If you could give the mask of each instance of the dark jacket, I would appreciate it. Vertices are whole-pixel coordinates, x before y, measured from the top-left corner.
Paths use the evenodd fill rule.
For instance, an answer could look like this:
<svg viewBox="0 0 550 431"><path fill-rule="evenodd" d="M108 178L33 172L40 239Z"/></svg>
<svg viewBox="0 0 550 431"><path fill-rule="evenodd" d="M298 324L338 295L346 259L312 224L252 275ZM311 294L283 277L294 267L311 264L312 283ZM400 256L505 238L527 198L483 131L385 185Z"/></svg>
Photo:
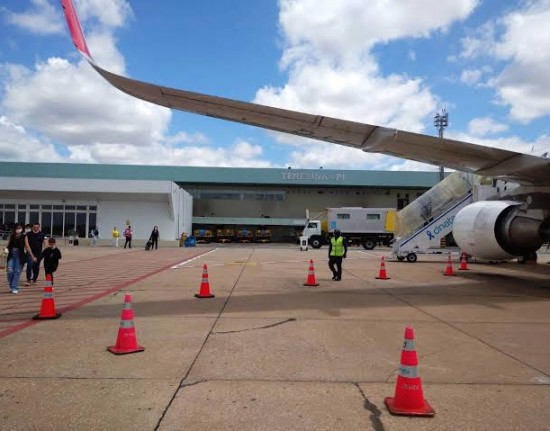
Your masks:
<svg viewBox="0 0 550 431"><path fill-rule="evenodd" d="M22 234L18 237L11 235L7 247L9 251L8 262L11 258L11 251L15 248L19 250L19 257L21 266L23 266L26 261L25 252L25 236Z"/></svg>
<svg viewBox="0 0 550 431"><path fill-rule="evenodd" d="M159 236L159 232L157 229L156 232L153 228L152 234L151 232L150 239L151 241L158 240Z"/></svg>
<svg viewBox="0 0 550 431"><path fill-rule="evenodd" d="M58 267L59 261L62 258L60 250L57 248L53 248L47 247L42 253L40 257L41 260L44 260L44 265L45 273L50 274L56 271Z"/></svg>

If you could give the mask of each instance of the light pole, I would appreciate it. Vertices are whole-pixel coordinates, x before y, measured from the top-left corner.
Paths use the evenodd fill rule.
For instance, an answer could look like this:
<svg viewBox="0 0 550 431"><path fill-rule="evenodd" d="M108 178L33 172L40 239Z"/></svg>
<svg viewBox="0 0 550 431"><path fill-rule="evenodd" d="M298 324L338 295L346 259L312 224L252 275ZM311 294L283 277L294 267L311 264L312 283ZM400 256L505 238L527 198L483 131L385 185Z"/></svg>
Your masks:
<svg viewBox="0 0 550 431"><path fill-rule="evenodd" d="M440 139L443 139L444 134L444 130L448 125L448 114L444 108L440 113L436 113L434 117L434 125L438 130ZM440 180L441 182L444 178L444 167L440 165Z"/></svg>

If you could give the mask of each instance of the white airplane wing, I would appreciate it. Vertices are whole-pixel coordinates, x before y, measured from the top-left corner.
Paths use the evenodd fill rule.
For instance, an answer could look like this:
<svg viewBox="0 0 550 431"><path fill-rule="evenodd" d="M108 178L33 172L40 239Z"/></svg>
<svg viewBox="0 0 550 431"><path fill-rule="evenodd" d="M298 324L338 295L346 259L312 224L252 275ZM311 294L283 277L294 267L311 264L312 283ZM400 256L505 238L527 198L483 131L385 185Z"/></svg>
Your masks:
<svg viewBox="0 0 550 431"><path fill-rule="evenodd" d="M74 44L99 74L115 87L124 92L137 98L166 107L260 127L267 129L352 147L368 152L380 153L477 174L527 184L550 185L550 160L527 154L409 132L378 126L293 111L160 86L135 80L108 72L95 63L88 49L73 5L71 0L61 0Z"/></svg>

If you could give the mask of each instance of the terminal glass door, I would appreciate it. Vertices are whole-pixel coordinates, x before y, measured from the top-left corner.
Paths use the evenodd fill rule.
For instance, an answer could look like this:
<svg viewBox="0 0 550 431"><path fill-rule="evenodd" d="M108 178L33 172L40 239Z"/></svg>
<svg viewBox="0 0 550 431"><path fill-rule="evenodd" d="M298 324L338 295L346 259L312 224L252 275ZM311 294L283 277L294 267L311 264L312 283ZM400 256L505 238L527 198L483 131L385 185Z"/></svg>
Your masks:
<svg viewBox="0 0 550 431"><path fill-rule="evenodd" d="M87 214L85 213L77 213L76 216L76 233L79 237L83 238L87 237L86 230L86 220Z"/></svg>
<svg viewBox="0 0 550 431"><path fill-rule="evenodd" d="M53 212L52 225L52 236L63 236L63 212Z"/></svg>
<svg viewBox="0 0 550 431"><path fill-rule="evenodd" d="M52 229L51 231L52 213L50 212L42 212L42 231L47 235L51 235Z"/></svg>
<svg viewBox="0 0 550 431"><path fill-rule="evenodd" d="M75 213L73 212L66 212L65 214L64 229L64 236L69 236L69 231L73 229L75 229Z"/></svg>
<svg viewBox="0 0 550 431"><path fill-rule="evenodd" d="M40 213L39 212L35 212L31 211L29 217L29 224L38 223L40 222L39 217Z"/></svg>

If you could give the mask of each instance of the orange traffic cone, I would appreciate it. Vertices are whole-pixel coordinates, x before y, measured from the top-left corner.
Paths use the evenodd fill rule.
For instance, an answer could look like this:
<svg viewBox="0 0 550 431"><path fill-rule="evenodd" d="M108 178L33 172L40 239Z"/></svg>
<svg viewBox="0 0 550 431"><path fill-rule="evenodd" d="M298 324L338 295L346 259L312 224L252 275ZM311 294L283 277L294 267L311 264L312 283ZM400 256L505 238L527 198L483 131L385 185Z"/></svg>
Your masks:
<svg viewBox="0 0 550 431"><path fill-rule="evenodd" d="M144 347L139 346L137 340L133 319L134 317L131 305L131 295L126 293L124 300L124 306L121 315L121 319L116 344L117 345L108 347L107 350L114 354L118 355L144 351Z"/></svg>
<svg viewBox="0 0 550 431"><path fill-rule="evenodd" d="M319 285L316 281L316 277L315 277L313 260L310 260L309 266L308 275L306 283L304 283L304 286L308 286L313 287L319 286Z"/></svg>
<svg viewBox="0 0 550 431"><path fill-rule="evenodd" d="M456 275L453 270L451 255L449 252L448 257L448 261L446 269L444 274L442 275L447 276L456 276Z"/></svg>
<svg viewBox="0 0 550 431"><path fill-rule="evenodd" d="M381 260L379 274L379 276L375 278L378 279L383 280L387 280L391 279L387 276L387 274L385 266L385 259L383 255L381 258Z"/></svg>
<svg viewBox="0 0 550 431"><path fill-rule="evenodd" d="M203 267L202 282L201 280L200 290L198 294L195 294L195 297L200 298L213 298L216 296L212 294L211 295L209 282L208 277L208 272L206 263Z"/></svg>
<svg viewBox="0 0 550 431"><path fill-rule="evenodd" d="M469 270L469 269L467 265L467 259L466 254L464 251L461 256L461 263L459 269L460 270Z"/></svg>
<svg viewBox="0 0 550 431"><path fill-rule="evenodd" d="M401 357L401 363L397 379L394 398L390 397L385 398L385 403L390 413L395 415L416 416L434 416L435 413L433 409L424 398L421 381L418 371L418 360L415 348L413 327L408 326L405 330L404 342Z"/></svg>
<svg viewBox="0 0 550 431"><path fill-rule="evenodd" d="M35 315L32 320L41 320L56 319L61 317L62 313L56 313L55 307L55 303L52 284L51 275L47 275L46 280L43 297L39 314Z"/></svg>

